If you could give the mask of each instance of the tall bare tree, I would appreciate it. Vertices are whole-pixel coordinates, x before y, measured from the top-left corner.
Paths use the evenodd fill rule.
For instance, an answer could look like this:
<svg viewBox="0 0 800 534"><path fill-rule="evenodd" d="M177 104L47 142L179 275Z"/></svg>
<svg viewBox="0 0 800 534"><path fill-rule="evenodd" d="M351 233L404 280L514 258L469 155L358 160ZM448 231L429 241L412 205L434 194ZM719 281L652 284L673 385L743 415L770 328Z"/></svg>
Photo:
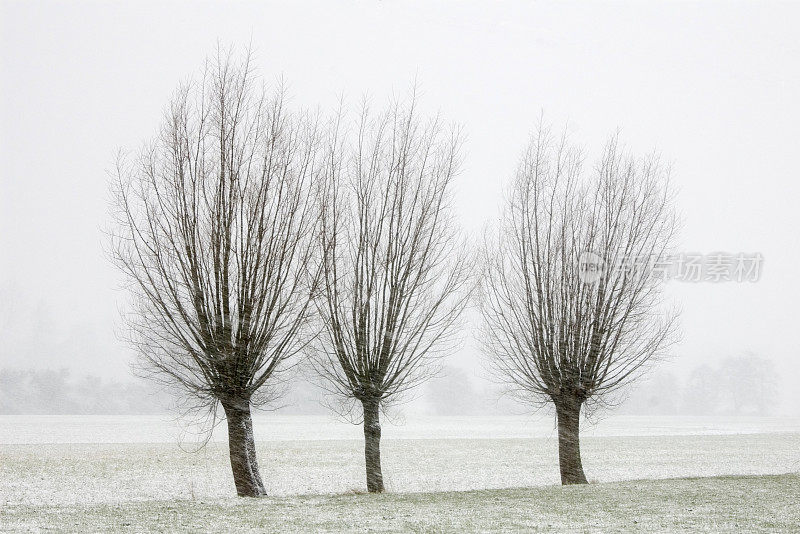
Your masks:
<svg viewBox="0 0 800 534"><path fill-rule="evenodd" d="M283 366L304 348L302 333L311 305L314 278L309 272L319 211L309 201L317 148L315 123L303 115L286 112L282 90L268 91L253 72L249 53L241 62L219 53L215 60L208 61L199 79L180 86L166 112L160 134L135 157L120 157L113 183L116 224L112 234L112 256L126 276L133 296L133 307L126 316L131 341L141 357L142 368L155 378L179 387L192 399L215 412L220 403L227 419L231 466L238 495L257 496L265 493L257 464L250 407L271 401L278 393L274 383Z"/></svg>
<svg viewBox="0 0 800 534"><path fill-rule="evenodd" d="M465 248L456 235L449 206L451 184L459 166L459 132L445 130L438 119L419 121L413 99L407 107L398 104L375 116L365 107L356 126L349 131L340 124L332 132L325 183L320 242L323 271L317 305L322 326L314 365L333 393L346 402L341 405L352 411L360 403L364 432L367 487L370 492L384 491L380 457L380 411L389 402L430 376L432 361L454 347L454 325L469 296Z"/></svg>
<svg viewBox="0 0 800 534"><path fill-rule="evenodd" d="M675 339L677 314L662 306L662 279L655 275L675 237L677 222L667 171L655 156L635 159L622 150L615 135L607 144L601 158L590 174L583 171L583 153L563 136L555 138L541 125L524 155L510 189L497 239L487 243L481 303L484 320L483 344L499 375L522 397L532 402L553 403L557 417L560 471L562 484L586 483L579 447L580 410L609 399L609 394L639 376L647 363L666 352Z"/></svg>

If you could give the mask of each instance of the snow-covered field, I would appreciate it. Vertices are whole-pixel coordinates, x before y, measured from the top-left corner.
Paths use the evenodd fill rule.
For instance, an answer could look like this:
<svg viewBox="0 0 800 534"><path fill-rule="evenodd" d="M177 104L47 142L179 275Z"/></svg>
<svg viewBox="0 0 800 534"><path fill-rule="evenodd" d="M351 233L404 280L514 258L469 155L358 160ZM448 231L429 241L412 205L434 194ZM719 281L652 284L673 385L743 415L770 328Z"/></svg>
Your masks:
<svg viewBox="0 0 800 534"><path fill-rule="evenodd" d="M230 498L234 493L223 432L216 432L207 447L199 447L195 437L183 434L175 420L168 417L8 416L0 418L0 502L6 504L63 504L116 503L150 500ZM639 479L754 474L776 474L800 471L800 420L752 418L608 417L584 428L583 459L588 479L599 482ZM385 424L383 446L384 475L390 492L442 491L540 486L558 483L556 436L551 418L408 417L403 423ZM270 495L326 494L359 491L363 488L363 453L360 427L323 417L258 416L255 425L261 471Z"/></svg>
<svg viewBox="0 0 800 534"><path fill-rule="evenodd" d="M181 443L188 447L206 437L200 425L188 425L177 417L168 415L138 416L16 416L0 415L0 445L48 443L53 444L102 443ZM582 423L582 435L599 437L634 436L721 435L800 432L800 418L776 417L755 417L617 416L613 415ZM383 420L383 438L388 439L505 439L551 438L555 436L554 418L546 416L479 416L445 417L415 415ZM362 428L334 417L316 416L287 416L257 413L253 418L256 441L361 440ZM227 439L224 422L215 429L211 441L221 442Z"/></svg>
<svg viewBox="0 0 800 534"><path fill-rule="evenodd" d="M388 494L365 496L361 428L328 418L263 415L255 419L259 458L269 498L255 500L235 498L224 432L216 432L204 448L173 417L0 416L0 531L133 532L310 531L588 531L793 531L800 528L800 514L796 505L800 492L800 420L759 418L609 417L584 427L583 460L589 481L604 483L580 487L558 487L557 444L552 419L546 417L460 418L415 417L384 425L383 461ZM681 478L747 474L760 476L725 478Z"/></svg>
<svg viewBox="0 0 800 534"><path fill-rule="evenodd" d="M665 532L796 533L800 528L800 510L797 506L797 497L800 493L800 475L791 475L682 479L612 483L598 485L440 493L351 494L327 496L268 497L261 499L166 500L88 505L12 505L0 507L0 530L11 532L188 532L316 532L565 532Z"/></svg>

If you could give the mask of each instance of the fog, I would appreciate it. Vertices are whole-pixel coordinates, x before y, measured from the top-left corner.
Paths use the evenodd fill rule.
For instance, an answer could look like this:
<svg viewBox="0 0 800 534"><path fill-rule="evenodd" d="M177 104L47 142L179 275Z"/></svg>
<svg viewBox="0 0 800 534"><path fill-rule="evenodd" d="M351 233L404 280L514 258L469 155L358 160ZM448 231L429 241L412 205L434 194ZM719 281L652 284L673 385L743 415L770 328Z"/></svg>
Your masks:
<svg viewBox="0 0 800 534"><path fill-rule="evenodd" d="M219 44L253 48L259 71L269 80L285 78L293 105L328 111L342 99L355 106L365 94L378 106L418 82L423 107L462 124L467 137L463 170L456 184L456 208L462 226L477 246L482 229L497 217L503 190L540 115L586 146L591 160L616 128L630 148L639 153L657 150L671 163L684 223L678 249L688 253L762 253L765 263L757 282L668 282L668 294L682 310L682 338L671 359L653 371L685 385L698 365L714 368L747 352L772 362L781 392L777 413L799 413L800 342L796 334L800 255L797 239L800 192L797 158L800 153L800 54L796 34L800 5L734 4L729 6L647 3L588 6L557 2L486 4L312 3L219 5L141 2L137 4L5 2L0 6L0 304L0 369L66 369L77 382L88 374L122 382L130 380L131 353L115 336L125 299L118 274L103 255L103 227L108 224L108 172L119 149L135 150L155 133L175 85L195 73ZM468 326L463 348L444 363L458 376L462 373L483 399L491 397L482 362Z"/></svg>

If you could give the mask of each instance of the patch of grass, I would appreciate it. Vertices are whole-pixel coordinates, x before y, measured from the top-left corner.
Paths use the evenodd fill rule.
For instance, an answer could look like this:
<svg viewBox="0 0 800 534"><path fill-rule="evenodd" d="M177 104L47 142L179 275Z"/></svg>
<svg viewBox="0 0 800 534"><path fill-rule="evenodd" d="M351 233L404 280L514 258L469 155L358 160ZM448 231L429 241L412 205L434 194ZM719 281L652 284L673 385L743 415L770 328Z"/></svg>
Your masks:
<svg viewBox="0 0 800 534"><path fill-rule="evenodd" d="M4 506L0 512L0 524L4 531L35 531L42 529L73 532L104 531L140 532L257 531L374 532L498 532L515 531L538 532L624 532L632 531L707 532L793 532L800 529L800 474L787 474L617 482L565 487L558 486L457 492L276 497L257 499L224 498L207 500L133 501L111 504L59 506L14 504Z"/></svg>

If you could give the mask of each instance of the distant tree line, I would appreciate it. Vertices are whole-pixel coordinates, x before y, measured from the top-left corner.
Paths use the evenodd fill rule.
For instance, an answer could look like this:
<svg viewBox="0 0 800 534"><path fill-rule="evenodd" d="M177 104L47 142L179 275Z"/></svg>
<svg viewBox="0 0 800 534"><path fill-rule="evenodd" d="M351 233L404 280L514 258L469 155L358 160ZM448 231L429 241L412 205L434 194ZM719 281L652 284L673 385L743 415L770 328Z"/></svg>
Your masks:
<svg viewBox="0 0 800 534"><path fill-rule="evenodd" d="M685 415L772 415L780 399L777 374L771 361L757 356L751 352L738 356L725 358L715 366L705 364L698 366L681 382L673 373L659 372L638 384L621 404L619 412L633 414Z"/></svg>
<svg viewBox="0 0 800 534"><path fill-rule="evenodd" d="M166 413L173 409L174 395L151 381L139 379L122 381L94 376L90 374L77 375L69 369L36 369L2 368L0 372L0 415L140 415ZM447 365L439 375L428 381L417 401L417 408L422 413L436 415L493 415L521 412L521 406L513 400L504 397L500 388L493 384L476 383L464 369ZM269 407L270 413L282 415L320 415L330 413L330 399L326 391L307 372L300 372L288 379L285 385L285 393L280 400Z"/></svg>
<svg viewBox="0 0 800 534"><path fill-rule="evenodd" d="M696 367L687 375L681 378L670 372L657 371L640 382L620 402L618 413L636 415L772 415L781 398L777 388L778 376L771 361L751 354L727 358L716 365L704 364ZM90 375L75 376L70 370L0 368L0 415L32 414L49 415L72 414L125 415L155 414L169 411L174 397L150 381L124 381L105 379ZM419 399L422 413L445 416L523 413L523 407L515 399L504 396L501 386L473 379L465 369L447 366L426 384ZM318 415L328 413L325 390L301 373L287 384L287 392L281 402L272 407L277 414Z"/></svg>
<svg viewBox="0 0 800 534"><path fill-rule="evenodd" d="M25 414L40 414L44 415L63 414L143 414L160 413L168 410L173 398L153 383L141 380L134 382L121 382L88 375L80 377L73 377L68 369L50 370L0 368L0 414L6 415Z"/></svg>

